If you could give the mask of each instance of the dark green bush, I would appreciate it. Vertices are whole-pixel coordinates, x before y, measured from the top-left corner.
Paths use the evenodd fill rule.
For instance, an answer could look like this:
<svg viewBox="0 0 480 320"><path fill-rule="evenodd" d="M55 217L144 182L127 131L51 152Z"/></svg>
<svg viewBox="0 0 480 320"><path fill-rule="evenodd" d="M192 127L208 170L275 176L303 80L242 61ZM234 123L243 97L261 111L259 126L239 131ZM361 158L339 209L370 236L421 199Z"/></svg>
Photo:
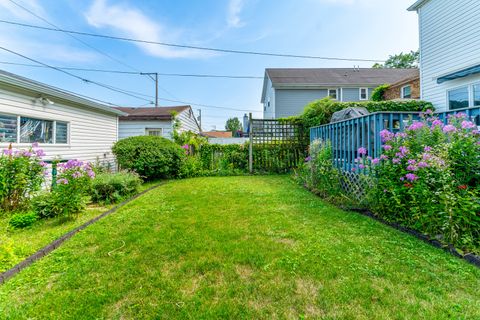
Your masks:
<svg viewBox="0 0 480 320"><path fill-rule="evenodd" d="M73 217L77 214L85 209L87 201L87 197L80 195L70 198L64 194L60 192L53 192L49 193L45 192L40 194L32 199L32 205L33 209L37 215L41 218L51 218L59 216L66 217Z"/></svg>
<svg viewBox="0 0 480 320"><path fill-rule="evenodd" d="M96 178L92 181L91 194L92 201L99 203L115 203L121 201L127 197L137 193L142 181L137 173L131 172L124 171L116 173L105 173L97 174Z"/></svg>
<svg viewBox="0 0 480 320"><path fill-rule="evenodd" d="M133 171L148 180L166 178L174 178L180 175L181 166L185 155L185 150L173 142L165 138L152 136L137 136L119 140L112 148L120 168Z"/></svg>
<svg viewBox="0 0 480 320"><path fill-rule="evenodd" d="M202 170L206 171L208 174L212 175L218 174L223 175L229 172L233 174L237 174L240 172L248 173L248 157L249 153L248 148L248 144L242 145L233 144L227 145L207 144L200 147L199 156Z"/></svg>
<svg viewBox="0 0 480 320"><path fill-rule="evenodd" d="M19 213L12 215L12 216L9 221L9 225L14 228L16 229L25 228L30 226L34 224L38 219L38 215L34 212L30 212L26 213Z"/></svg>
<svg viewBox="0 0 480 320"><path fill-rule="evenodd" d="M384 95L386 91L390 88L390 85L388 84L383 84L374 89L372 93L371 100L376 102L383 101L385 100Z"/></svg>

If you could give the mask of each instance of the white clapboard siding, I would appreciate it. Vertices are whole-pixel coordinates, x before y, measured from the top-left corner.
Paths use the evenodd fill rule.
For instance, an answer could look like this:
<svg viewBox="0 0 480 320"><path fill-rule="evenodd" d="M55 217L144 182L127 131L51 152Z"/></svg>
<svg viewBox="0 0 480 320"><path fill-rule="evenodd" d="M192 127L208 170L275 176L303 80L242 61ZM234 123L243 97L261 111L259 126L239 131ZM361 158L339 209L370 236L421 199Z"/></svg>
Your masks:
<svg viewBox="0 0 480 320"><path fill-rule="evenodd" d="M180 121L180 125L179 132L190 131L198 134L201 131L197 121L195 118L196 117L192 109L188 107L188 109L182 111L177 115L177 119Z"/></svg>
<svg viewBox="0 0 480 320"><path fill-rule="evenodd" d="M480 26L480 0L429 0L418 9L420 30L421 70L421 95L422 99L432 102L439 112L447 109L447 90L454 88L480 82L480 75L471 76L446 82L441 84L437 84L437 78L441 76L467 68L471 66L480 64L480 38L479 34Z"/></svg>
<svg viewBox="0 0 480 320"><path fill-rule="evenodd" d="M86 107L75 104L70 105L62 99L61 103L52 98L54 104L45 106L35 102L35 96L12 91L0 88L0 113L5 114L17 115L46 120L69 122L69 142L67 145L57 144L40 144L40 146L47 154L46 159L51 159L57 157L64 159L78 159L84 161L94 162L97 161L114 163L114 157L111 150L112 145L117 141L117 115ZM24 148L30 146L27 144L11 144L15 148ZM9 144L0 142L0 148L7 148Z"/></svg>
<svg viewBox="0 0 480 320"><path fill-rule="evenodd" d="M156 120L152 121L136 120L120 120L119 125L119 139L135 136L141 136L146 135L146 129L162 129L162 136L171 139L173 130L171 120Z"/></svg>

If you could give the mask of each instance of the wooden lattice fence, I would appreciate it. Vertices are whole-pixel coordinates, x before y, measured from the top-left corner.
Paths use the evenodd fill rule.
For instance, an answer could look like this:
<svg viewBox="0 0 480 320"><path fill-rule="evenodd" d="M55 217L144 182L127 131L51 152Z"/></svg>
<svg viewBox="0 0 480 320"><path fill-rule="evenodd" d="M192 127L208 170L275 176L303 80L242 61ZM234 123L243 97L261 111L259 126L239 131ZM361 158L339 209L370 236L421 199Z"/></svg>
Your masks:
<svg viewBox="0 0 480 320"><path fill-rule="evenodd" d="M308 134L301 124L293 123L285 120L271 119L273 120L261 119L252 119L250 116L249 129L249 135L250 139L249 150L249 168L250 172L274 172L276 173L287 172L294 168L305 159L309 142Z"/></svg>

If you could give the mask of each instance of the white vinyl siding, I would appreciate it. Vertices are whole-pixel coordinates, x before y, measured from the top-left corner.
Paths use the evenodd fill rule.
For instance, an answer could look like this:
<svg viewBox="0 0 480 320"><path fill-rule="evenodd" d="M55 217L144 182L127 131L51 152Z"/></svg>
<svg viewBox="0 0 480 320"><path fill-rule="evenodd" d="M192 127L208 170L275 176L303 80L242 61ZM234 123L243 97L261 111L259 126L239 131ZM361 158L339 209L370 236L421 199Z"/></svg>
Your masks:
<svg viewBox="0 0 480 320"><path fill-rule="evenodd" d="M480 28L480 1L476 0L430 0L418 9L420 29L421 71L421 98L428 101L432 102L439 112L448 108L448 90L475 83L480 81L480 74L450 81L437 85L437 78L444 75L461 70L480 63L480 38L477 33Z"/></svg>
<svg viewBox="0 0 480 320"><path fill-rule="evenodd" d="M172 126L172 122L169 120L144 121L138 120L130 121L132 120L119 120L119 139L122 139L133 136L140 136L147 135L147 130L150 128L162 129L162 136L167 138L171 138L173 131Z"/></svg>
<svg viewBox="0 0 480 320"><path fill-rule="evenodd" d="M180 122L180 127L178 131L180 132L189 131L196 133L200 133L200 129L197 121L195 113L190 109L188 109L181 112L177 115L177 118Z"/></svg>
<svg viewBox="0 0 480 320"><path fill-rule="evenodd" d="M306 89L275 89L275 111L274 118L280 118L297 115L301 114L305 108L306 105L312 101L324 98L327 96L327 89L310 90Z"/></svg>
<svg viewBox="0 0 480 320"><path fill-rule="evenodd" d="M0 112L2 115L21 116L31 118L68 123L69 133L69 144L40 144L41 148L47 153L46 159L51 159L54 157L59 157L63 159L77 159L85 161L95 162L98 159L103 162L113 162L114 158L111 151L112 144L117 140L117 115L106 113L72 103L72 105L65 101L56 100L55 98L51 98L54 104L45 106L39 104L35 104L34 100L36 94L12 92L2 89L0 92ZM13 148L19 148L28 147L30 143L13 143ZM9 146L7 141L0 142L0 148L5 148ZM0 138L2 135L2 129L0 129Z"/></svg>

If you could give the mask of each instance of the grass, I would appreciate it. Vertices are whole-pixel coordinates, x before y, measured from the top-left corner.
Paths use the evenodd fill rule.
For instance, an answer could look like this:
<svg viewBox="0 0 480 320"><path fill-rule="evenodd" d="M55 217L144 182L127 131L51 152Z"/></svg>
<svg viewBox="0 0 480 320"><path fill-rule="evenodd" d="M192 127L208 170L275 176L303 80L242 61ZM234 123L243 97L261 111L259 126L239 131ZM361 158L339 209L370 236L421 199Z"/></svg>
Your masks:
<svg viewBox="0 0 480 320"><path fill-rule="evenodd" d="M41 319L276 319L322 318L328 319L480 319L480 270L416 239L363 216L342 211L326 204L293 183L288 177L244 177L202 178L170 182L144 195L77 235L51 254L23 271L0 288L0 317L7 319L36 318Z"/></svg>
<svg viewBox="0 0 480 320"><path fill-rule="evenodd" d="M58 238L64 234L90 220L115 206L113 205L102 205L90 204L85 211L78 215L78 218L74 220L67 220L60 218L56 218L45 220L39 220L31 227L23 229L12 229L9 225L10 215L0 215L0 236L6 236L9 240L13 241L13 245L14 257L8 261L3 262L0 266L0 272L7 270L35 252ZM139 188L139 192L143 191L159 183L159 181L144 182Z"/></svg>

